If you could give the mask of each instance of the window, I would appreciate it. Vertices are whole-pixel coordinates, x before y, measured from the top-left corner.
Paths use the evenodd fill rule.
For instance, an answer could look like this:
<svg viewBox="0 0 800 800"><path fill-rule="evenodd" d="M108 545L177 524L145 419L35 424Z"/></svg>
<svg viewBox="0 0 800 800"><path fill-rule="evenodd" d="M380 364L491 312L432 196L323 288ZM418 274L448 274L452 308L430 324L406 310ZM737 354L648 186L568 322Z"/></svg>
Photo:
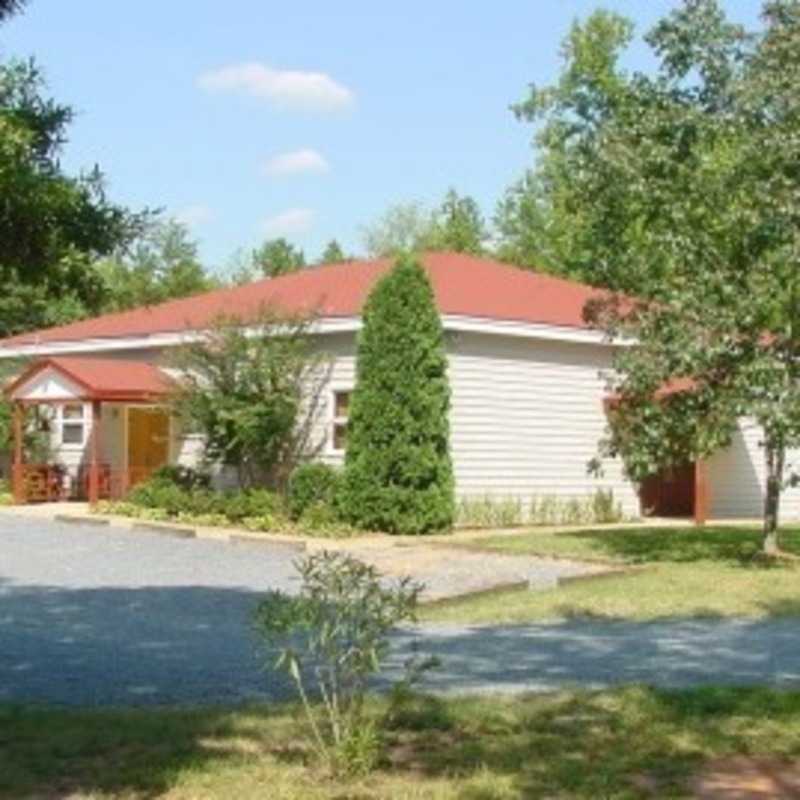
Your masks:
<svg viewBox="0 0 800 800"><path fill-rule="evenodd" d="M83 446L85 439L85 427L84 406L81 404L66 404L61 407L61 444L69 446Z"/></svg>
<svg viewBox="0 0 800 800"><path fill-rule="evenodd" d="M337 452L342 452L346 449L347 437L347 424L349 413L349 407L352 392L349 390L334 390L333 395L333 416L331 438L331 445L333 450Z"/></svg>

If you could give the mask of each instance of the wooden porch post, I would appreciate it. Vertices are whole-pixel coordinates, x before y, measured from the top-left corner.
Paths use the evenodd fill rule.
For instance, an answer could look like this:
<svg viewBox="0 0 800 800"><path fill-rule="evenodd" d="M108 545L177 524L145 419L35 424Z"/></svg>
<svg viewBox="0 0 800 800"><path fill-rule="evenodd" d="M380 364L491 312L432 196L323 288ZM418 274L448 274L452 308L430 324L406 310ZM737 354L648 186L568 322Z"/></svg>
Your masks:
<svg viewBox="0 0 800 800"><path fill-rule="evenodd" d="M88 497L90 505L96 505L99 499L99 476L100 446L101 402L96 400L92 402L92 425L90 437L90 455L89 486Z"/></svg>
<svg viewBox="0 0 800 800"><path fill-rule="evenodd" d="M14 403L14 411L13 440L14 444L12 473L13 495L16 504L24 504L26 500L24 477L23 449L24 427L24 407L22 403L18 401Z"/></svg>
<svg viewBox="0 0 800 800"><path fill-rule="evenodd" d="M696 525L700 526L704 526L708 519L710 508L710 487L708 477L708 466L706 460L702 459L695 462L695 497L694 520Z"/></svg>

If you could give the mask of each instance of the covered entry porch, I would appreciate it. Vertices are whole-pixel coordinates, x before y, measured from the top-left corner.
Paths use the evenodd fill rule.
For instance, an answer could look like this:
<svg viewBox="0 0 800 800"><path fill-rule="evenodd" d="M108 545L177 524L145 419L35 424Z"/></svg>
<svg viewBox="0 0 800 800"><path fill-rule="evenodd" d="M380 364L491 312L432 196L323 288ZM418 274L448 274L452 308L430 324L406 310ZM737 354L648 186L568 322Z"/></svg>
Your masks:
<svg viewBox="0 0 800 800"><path fill-rule="evenodd" d="M101 499L118 499L124 497L130 488L173 460L173 426L166 402L175 385L166 373L153 364L112 359L72 358L39 359L28 366L4 392L14 408L13 442L11 475L15 503L47 502L80 499L95 503ZM38 447L30 447L32 439L38 443Z"/></svg>

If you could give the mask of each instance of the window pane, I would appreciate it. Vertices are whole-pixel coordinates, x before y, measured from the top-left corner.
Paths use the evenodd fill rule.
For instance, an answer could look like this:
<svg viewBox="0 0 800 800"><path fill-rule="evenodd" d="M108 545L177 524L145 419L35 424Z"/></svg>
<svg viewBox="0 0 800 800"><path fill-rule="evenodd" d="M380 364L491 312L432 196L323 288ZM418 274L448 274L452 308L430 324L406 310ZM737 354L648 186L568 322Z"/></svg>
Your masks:
<svg viewBox="0 0 800 800"><path fill-rule="evenodd" d="M335 423L333 430L333 444L335 450L345 450L347 441L347 425L343 423Z"/></svg>
<svg viewBox="0 0 800 800"><path fill-rule="evenodd" d="M64 423L62 426L62 444L75 444L79 445L83 443L84 437L84 427L82 423Z"/></svg>
<svg viewBox="0 0 800 800"><path fill-rule="evenodd" d="M62 416L64 420L82 420L84 415L83 405L77 404L71 404L69 405L64 405L62 411Z"/></svg>
<svg viewBox="0 0 800 800"><path fill-rule="evenodd" d="M351 392L349 391L337 391L335 394L335 407L334 414L336 418L347 418L349 411L349 407Z"/></svg>

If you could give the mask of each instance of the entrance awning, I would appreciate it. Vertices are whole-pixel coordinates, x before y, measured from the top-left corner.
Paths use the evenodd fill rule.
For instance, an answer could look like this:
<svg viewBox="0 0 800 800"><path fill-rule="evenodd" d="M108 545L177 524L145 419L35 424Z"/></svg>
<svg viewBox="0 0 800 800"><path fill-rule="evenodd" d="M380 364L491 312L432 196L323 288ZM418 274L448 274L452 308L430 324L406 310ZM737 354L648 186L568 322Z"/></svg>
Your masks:
<svg viewBox="0 0 800 800"><path fill-rule="evenodd" d="M175 389L175 383L162 369L150 363L115 359L104 359L72 357L53 357L34 361L9 385L3 390L8 400L24 403L54 403L76 401L94 401L144 403L159 401Z"/></svg>

